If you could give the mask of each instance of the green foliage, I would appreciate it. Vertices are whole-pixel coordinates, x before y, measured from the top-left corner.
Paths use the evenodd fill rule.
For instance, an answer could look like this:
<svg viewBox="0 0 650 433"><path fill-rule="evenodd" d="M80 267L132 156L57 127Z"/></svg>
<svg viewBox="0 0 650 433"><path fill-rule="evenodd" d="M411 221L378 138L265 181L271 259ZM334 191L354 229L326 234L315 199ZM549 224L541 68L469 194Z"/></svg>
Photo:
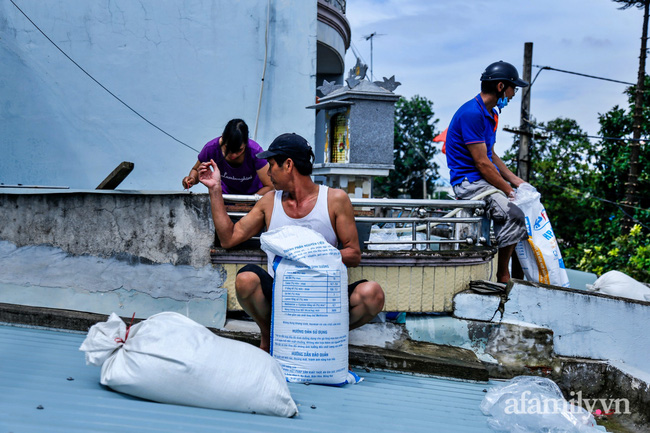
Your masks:
<svg viewBox="0 0 650 433"><path fill-rule="evenodd" d="M591 191L594 177L591 167L595 159L591 143L575 120L559 118L546 123L540 123L537 128L553 132L543 132L543 138L534 138L529 150L531 165L531 177L530 182L542 194L542 201L553 223L553 228L563 250L576 247L584 240L585 232L601 233L603 229L597 220L593 221L593 215L602 213L601 202L589 198L585 193ZM504 155L503 160L514 169L519 141L515 141L512 148ZM575 265L570 256L565 260L569 266Z"/></svg>
<svg viewBox="0 0 650 433"><path fill-rule="evenodd" d="M626 141L602 140L598 146L598 159L595 165L601 175L597 181L596 188L602 192L605 199L617 202L623 201L625 194L625 185L629 171L630 143ZM636 86L631 86L626 91L630 105L628 110L616 106L607 113L599 115L600 134L605 137L632 138L633 113L635 108L634 101ZM639 168L640 170L637 191L639 207L647 210L650 206L650 148L646 142L640 144ZM650 91L644 94L642 115L641 136L646 137L650 135ZM624 209L646 225L650 224L650 216L647 211L635 209ZM644 87L650 90L650 77L646 75Z"/></svg>
<svg viewBox="0 0 650 433"><path fill-rule="evenodd" d="M394 163L395 167L386 178L375 178L373 196L396 198L403 194L408 194L413 198L423 198L423 179L426 179L427 190L429 194L433 191L434 181L438 176L438 166L432 159L438 150L432 142L435 132L435 126L439 119L434 119L433 102L417 95L409 100L401 97L396 104L394 134Z"/></svg>
<svg viewBox="0 0 650 433"><path fill-rule="evenodd" d="M630 141L632 134L635 85L627 89L629 104L627 109L616 106L606 113L599 115L600 135L608 138L595 141L590 141L574 120L560 118L535 126L547 131L548 138L533 137L530 148L531 170L531 183L542 193L542 201L552 221L567 267L601 274L610 270L617 269L641 281L650 281L650 210L650 147L645 143L640 143L639 178L637 187L638 207L628 207L623 205L629 169ZM650 91L644 97L642 136L650 136ZM631 233L623 233L621 221L625 213L631 215L637 224ZM502 158L514 168L519 141L515 141L512 148ZM650 77L646 76L646 88L650 88Z"/></svg>
<svg viewBox="0 0 650 433"><path fill-rule="evenodd" d="M601 245L595 245L592 247L583 249L584 254L577 267L581 270L593 272L600 275L612 270L618 270L640 281L650 281L650 234L644 234L641 226L637 224L631 229L629 233L620 235L607 244Z"/></svg>

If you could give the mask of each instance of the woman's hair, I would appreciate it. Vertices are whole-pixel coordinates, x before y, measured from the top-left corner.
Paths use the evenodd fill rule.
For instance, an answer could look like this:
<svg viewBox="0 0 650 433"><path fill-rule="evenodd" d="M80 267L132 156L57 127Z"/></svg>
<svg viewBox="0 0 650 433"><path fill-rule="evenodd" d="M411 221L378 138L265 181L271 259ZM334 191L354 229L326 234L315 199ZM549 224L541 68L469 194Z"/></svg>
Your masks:
<svg viewBox="0 0 650 433"><path fill-rule="evenodd" d="M240 149L243 142L248 147L249 133L247 124L241 119L232 119L227 124L223 132L221 137L225 146L225 155L238 152Z"/></svg>

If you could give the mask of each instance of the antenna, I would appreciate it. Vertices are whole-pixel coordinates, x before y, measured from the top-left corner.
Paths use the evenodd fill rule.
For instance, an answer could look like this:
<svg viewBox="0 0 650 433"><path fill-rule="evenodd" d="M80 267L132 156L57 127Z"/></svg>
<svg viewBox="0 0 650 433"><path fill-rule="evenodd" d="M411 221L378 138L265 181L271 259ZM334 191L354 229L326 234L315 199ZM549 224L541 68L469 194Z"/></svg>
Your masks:
<svg viewBox="0 0 650 433"><path fill-rule="evenodd" d="M374 80L373 69L373 40L375 36L381 36L385 34L379 34L376 32L372 32L371 34L364 36L365 40L370 40L370 46L371 44L370 51L370 56L371 60L370 65L370 74L371 80Z"/></svg>

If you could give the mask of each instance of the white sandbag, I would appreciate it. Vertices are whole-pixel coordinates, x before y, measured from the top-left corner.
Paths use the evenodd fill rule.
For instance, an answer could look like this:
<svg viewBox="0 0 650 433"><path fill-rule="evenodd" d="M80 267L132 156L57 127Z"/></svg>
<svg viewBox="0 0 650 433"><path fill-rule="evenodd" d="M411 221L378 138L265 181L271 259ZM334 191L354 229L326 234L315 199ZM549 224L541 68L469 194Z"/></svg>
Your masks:
<svg viewBox="0 0 650 433"><path fill-rule="evenodd" d="M261 234L261 247L269 255L269 268L274 274L271 332L271 353L280 363L289 382L329 384L344 384L348 379L348 344L349 320L346 267L342 262L340 252L326 241L322 235L308 228L296 226L286 226Z"/></svg>
<svg viewBox="0 0 650 433"><path fill-rule="evenodd" d="M515 250L527 280L564 287L569 287L569 281L559 247L547 213L540 200L541 195L531 184L523 183L516 191L516 199L514 203L524 212L529 238L518 243Z"/></svg>
<svg viewBox="0 0 650 433"><path fill-rule="evenodd" d="M180 314L172 312L164 312L155 315L131 327L127 335L127 326L114 312L107 321L92 326L79 350L86 351L86 363L102 367L100 383L123 393L158 402L217 409L291 417L297 413L297 407L292 399L280 366L269 354L249 344L217 336L203 326Z"/></svg>
<svg viewBox="0 0 650 433"><path fill-rule="evenodd" d="M650 301L650 287L647 286L627 275L619 271L614 270L606 273L599 277L589 289L598 292L614 296L622 297L644 301Z"/></svg>

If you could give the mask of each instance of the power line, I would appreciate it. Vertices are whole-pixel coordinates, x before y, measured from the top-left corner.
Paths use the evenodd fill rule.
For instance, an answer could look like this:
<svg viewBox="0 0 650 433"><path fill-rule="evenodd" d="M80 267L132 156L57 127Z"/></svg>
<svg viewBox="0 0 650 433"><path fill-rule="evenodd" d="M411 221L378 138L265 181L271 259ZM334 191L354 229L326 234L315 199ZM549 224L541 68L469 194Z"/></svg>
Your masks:
<svg viewBox="0 0 650 433"><path fill-rule="evenodd" d="M526 119L523 120L529 124L532 128L541 130L545 132L552 133L563 136L567 136L589 138L604 140L617 141L637 141L644 145L650 139L646 138L635 139L633 138L616 137L596 136L584 134L572 133L561 131L549 129L538 125L533 123Z"/></svg>
<svg viewBox="0 0 650 433"><path fill-rule="evenodd" d="M51 39L32 21L26 13L22 11L18 5L12 0L10 0L11 2L32 25L55 47L67 58L84 73L97 84L117 100L134 113L146 122L166 135L186 147L198 153L199 151L171 135L150 121L117 96L97 80L66 53Z"/></svg>
<svg viewBox="0 0 650 433"><path fill-rule="evenodd" d="M542 70L549 70L566 73L596 79L624 84L629 85L636 85L636 83L625 82L623 81L617 80L581 73L570 71L559 69L548 66L531 65L534 67L539 68Z"/></svg>

